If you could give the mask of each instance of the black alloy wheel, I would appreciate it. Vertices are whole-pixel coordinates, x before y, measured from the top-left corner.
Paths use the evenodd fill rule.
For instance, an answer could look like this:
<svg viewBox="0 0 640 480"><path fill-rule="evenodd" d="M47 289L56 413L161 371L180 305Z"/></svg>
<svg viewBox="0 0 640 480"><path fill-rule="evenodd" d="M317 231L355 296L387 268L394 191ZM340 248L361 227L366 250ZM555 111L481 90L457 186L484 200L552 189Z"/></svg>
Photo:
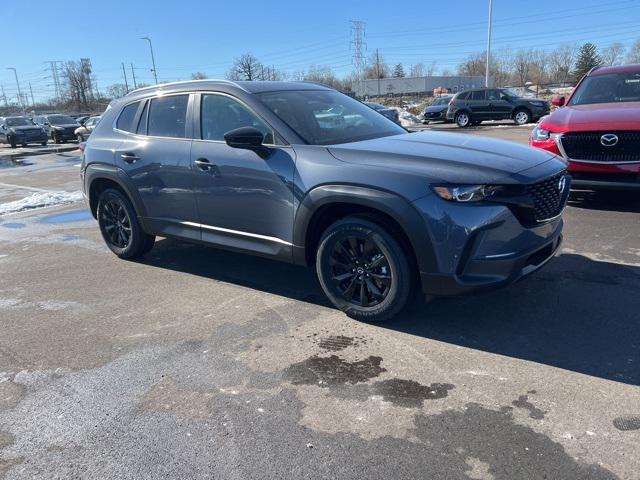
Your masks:
<svg viewBox="0 0 640 480"><path fill-rule="evenodd" d="M123 204L117 199L112 199L104 203L101 215L102 224L111 244L119 248L123 249L127 247L131 240L131 221Z"/></svg>

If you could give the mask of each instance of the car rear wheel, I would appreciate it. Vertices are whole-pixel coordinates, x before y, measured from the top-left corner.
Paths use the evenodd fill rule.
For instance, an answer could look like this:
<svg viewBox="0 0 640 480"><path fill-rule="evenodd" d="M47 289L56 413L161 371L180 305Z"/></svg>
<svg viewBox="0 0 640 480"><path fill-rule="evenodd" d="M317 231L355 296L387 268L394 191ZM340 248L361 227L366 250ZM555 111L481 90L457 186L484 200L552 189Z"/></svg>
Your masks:
<svg viewBox="0 0 640 480"><path fill-rule="evenodd" d="M379 322L387 320L398 314L406 305L412 291L412 275L407 256L402 248L389 232L376 223L360 217L348 217L331 225L322 236L316 259L316 269L323 291L334 305L352 318L368 322Z"/></svg>
<svg viewBox="0 0 640 480"><path fill-rule="evenodd" d="M514 115L514 120L516 124L520 125L524 125L530 122L530 118L531 118L530 114L527 110L523 109L519 109L521 110L516 111Z"/></svg>
<svg viewBox="0 0 640 480"><path fill-rule="evenodd" d="M110 250L120 258L127 259L139 257L150 251L154 244L155 237L144 232L139 222L134 208L129 199L118 189L106 189L100 196L97 209L97 217L102 236Z"/></svg>
<svg viewBox="0 0 640 480"><path fill-rule="evenodd" d="M9 143L11 147L15 149L17 145L14 137L9 137Z"/></svg>
<svg viewBox="0 0 640 480"><path fill-rule="evenodd" d="M455 121L458 127L463 128L464 128L468 127L471 122L471 118L469 114L466 112L458 112L455 117Z"/></svg>

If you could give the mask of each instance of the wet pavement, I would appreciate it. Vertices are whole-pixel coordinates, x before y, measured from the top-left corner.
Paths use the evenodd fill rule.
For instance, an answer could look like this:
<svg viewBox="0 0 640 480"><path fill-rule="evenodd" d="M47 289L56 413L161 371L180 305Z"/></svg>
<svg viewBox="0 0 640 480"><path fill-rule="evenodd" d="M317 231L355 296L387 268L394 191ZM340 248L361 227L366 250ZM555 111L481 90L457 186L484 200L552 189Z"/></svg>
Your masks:
<svg viewBox="0 0 640 480"><path fill-rule="evenodd" d="M120 261L104 247L96 222L78 203L0 216L0 479L100 478L347 479L640 479L640 276L640 199L632 195L584 193L573 194L566 215L565 241L561 253L536 275L505 289L483 295L437 300L427 305L418 300L396 321L379 326L355 322L327 305L312 270L161 238L149 255L138 261ZM32 165L0 170L0 204L42 191L79 191L77 156L34 156ZM525 132L488 128L492 135L527 137Z"/></svg>

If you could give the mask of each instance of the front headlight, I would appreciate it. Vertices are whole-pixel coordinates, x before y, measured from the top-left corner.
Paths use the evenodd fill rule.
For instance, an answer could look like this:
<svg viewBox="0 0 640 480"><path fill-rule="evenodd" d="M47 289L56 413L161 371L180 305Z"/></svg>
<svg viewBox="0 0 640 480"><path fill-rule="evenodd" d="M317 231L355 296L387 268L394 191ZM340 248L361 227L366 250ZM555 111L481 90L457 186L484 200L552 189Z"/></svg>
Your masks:
<svg viewBox="0 0 640 480"><path fill-rule="evenodd" d="M533 129L531 136L532 140L537 141L545 141L549 140L550 136L550 131L541 128L537 126Z"/></svg>
<svg viewBox="0 0 640 480"><path fill-rule="evenodd" d="M441 198L448 201L465 202L463 203L474 202L478 202L486 199L494 195L500 188L499 186L483 185L448 185L444 186L431 186L432 190Z"/></svg>

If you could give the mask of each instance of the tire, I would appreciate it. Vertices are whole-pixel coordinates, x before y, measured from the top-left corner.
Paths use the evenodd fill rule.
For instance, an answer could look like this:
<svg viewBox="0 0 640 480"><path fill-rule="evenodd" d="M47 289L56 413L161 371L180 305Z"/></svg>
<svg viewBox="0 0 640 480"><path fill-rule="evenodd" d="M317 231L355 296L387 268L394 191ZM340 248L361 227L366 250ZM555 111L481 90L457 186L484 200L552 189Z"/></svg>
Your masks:
<svg viewBox="0 0 640 480"><path fill-rule="evenodd" d="M41 143L42 146L46 146L48 142L46 141L42 142Z"/></svg>
<svg viewBox="0 0 640 480"><path fill-rule="evenodd" d="M59 140L58 136L54 133L56 132L51 132L51 139L54 144L56 144L60 143Z"/></svg>
<svg viewBox="0 0 640 480"><path fill-rule="evenodd" d="M393 318L406 306L413 290L413 280L412 271L405 253L401 246L387 230L370 220L358 217L347 217L331 225L322 235L316 257L316 270L323 291L333 305L354 319L367 322L380 322Z"/></svg>
<svg viewBox="0 0 640 480"><path fill-rule="evenodd" d="M12 149L15 149L17 145L14 137L9 137L9 143Z"/></svg>
<svg viewBox="0 0 640 480"><path fill-rule="evenodd" d="M465 128L469 126L471 122L471 117L469 113L465 111L460 112L456 113L455 118L454 120L458 127L463 128Z"/></svg>
<svg viewBox="0 0 640 480"><path fill-rule="evenodd" d="M531 122L531 115L528 110L524 109L519 109L514 112L514 114L513 119L517 125L524 125Z"/></svg>
<svg viewBox="0 0 640 480"><path fill-rule="evenodd" d="M97 209L97 217L102 236L109 249L121 259L132 259L148 253L154 245L155 237L144 232L139 222L133 205L124 193L116 189L106 189L99 197Z"/></svg>

